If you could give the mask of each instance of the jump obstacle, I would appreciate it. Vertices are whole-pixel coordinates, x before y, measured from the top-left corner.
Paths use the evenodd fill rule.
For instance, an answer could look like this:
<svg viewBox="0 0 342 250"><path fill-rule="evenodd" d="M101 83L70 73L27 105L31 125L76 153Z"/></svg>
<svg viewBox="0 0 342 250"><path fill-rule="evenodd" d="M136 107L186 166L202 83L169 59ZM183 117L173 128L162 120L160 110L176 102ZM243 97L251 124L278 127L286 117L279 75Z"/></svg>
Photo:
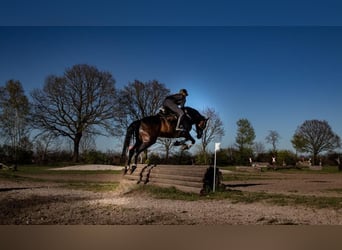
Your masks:
<svg viewBox="0 0 342 250"><path fill-rule="evenodd" d="M192 193L203 194L210 192L213 188L214 174L214 167L210 166L198 165L144 165L138 164L137 168L136 168L132 174L128 173L124 175L124 179L129 180L141 185L153 185L161 187L173 187L181 191L186 192ZM221 185L222 175L221 171L216 167L215 182L215 188L217 188Z"/></svg>

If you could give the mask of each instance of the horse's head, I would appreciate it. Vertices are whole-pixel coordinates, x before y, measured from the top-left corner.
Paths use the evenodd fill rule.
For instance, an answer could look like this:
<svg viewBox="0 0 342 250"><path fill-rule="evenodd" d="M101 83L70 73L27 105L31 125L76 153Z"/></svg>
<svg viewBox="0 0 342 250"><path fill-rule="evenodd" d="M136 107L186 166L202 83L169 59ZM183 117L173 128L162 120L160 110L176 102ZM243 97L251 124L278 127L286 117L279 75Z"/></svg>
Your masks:
<svg viewBox="0 0 342 250"><path fill-rule="evenodd" d="M186 112L188 116L190 116L192 124L195 124L196 126L196 130L198 140L199 139L202 137L204 129L206 128L208 119L203 116L196 110L190 107L185 107L185 112Z"/></svg>
<svg viewBox="0 0 342 250"><path fill-rule="evenodd" d="M205 129L207 125L208 118L202 117L204 118L198 121L200 122L196 123L196 128L197 138L200 139L202 137L203 133L203 132Z"/></svg>

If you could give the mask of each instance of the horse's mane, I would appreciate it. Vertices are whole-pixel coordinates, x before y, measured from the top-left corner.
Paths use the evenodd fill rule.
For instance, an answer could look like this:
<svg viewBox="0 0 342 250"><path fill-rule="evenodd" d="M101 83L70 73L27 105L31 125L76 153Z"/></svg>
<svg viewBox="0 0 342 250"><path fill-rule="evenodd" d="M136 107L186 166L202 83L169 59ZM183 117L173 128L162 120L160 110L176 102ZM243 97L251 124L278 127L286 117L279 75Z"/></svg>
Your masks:
<svg viewBox="0 0 342 250"><path fill-rule="evenodd" d="M188 106L186 106L185 105L184 110L186 110L191 117L195 119L198 118L204 118L203 115L200 114L200 112L193 108ZM192 117L195 116L197 117Z"/></svg>
<svg viewBox="0 0 342 250"><path fill-rule="evenodd" d="M188 110L186 111L193 113L198 113L199 115L199 112L195 109L189 106L185 106L184 109L184 110Z"/></svg>

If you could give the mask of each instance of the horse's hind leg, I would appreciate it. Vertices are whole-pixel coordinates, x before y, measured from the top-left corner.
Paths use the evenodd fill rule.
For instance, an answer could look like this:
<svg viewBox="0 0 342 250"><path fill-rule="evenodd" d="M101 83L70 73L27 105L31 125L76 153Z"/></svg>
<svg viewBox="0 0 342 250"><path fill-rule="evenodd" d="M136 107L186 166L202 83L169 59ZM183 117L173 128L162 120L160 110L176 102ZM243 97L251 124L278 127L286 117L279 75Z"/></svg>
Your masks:
<svg viewBox="0 0 342 250"><path fill-rule="evenodd" d="M136 153L136 148L140 146L140 141L137 141L134 145L129 148L128 153L128 158L127 163L124 170L124 174L126 174L128 171L129 170L132 172L131 162L132 158Z"/></svg>
<svg viewBox="0 0 342 250"><path fill-rule="evenodd" d="M129 149L129 155L127 164L126 169L126 173L129 169L131 175L137 167L137 159L140 153L139 150L140 146L141 148L142 143L139 139L134 145L134 146ZM134 158L134 162L132 166L131 167L131 162L132 158Z"/></svg>
<svg viewBox="0 0 342 250"><path fill-rule="evenodd" d="M136 152L134 156L134 164L131 169L131 173L133 173L137 166L138 158L138 157L140 154L142 152L152 145L153 143L154 145L155 141L152 142L150 141L146 142L143 142L136 150Z"/></svg>

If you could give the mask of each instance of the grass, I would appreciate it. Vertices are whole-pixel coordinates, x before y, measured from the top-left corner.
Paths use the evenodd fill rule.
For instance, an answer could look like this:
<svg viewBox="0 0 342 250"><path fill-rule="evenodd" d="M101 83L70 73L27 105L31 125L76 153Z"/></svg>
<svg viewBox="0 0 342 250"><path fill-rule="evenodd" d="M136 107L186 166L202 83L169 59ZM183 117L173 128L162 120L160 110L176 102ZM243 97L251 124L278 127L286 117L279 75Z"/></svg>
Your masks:
<svg viewBox="0 0 342 250"><path fill-rule="evenodd" d="M298 173L296 174L305 173L314 173L312 174L319 173L337 173L342 174L342 171L339 171L338 166L324 166L323 165L322 170L311 170L308 168L293 168L289 169L283 168L285 169L280 168L276 169L277 170L263 168L262 172L272 172L291 173ZM219 169L226 170L234 171L236 170L235 166L218 166Z"/></svg>
<svg viewBox="0 0 342 250"><path fill-rule="evenodd" d="M263 202L280 206L291 205L300 205L313 208L317 208L319 209L323 208L342 209L342 197L328 197L306 196L293 194L289 195L279 194L274 194L263 192L246 192L235 190L231 190L220 192L210 193L206 195L202 196L197 194L185 193L175 189L176 188L163 188L151 186L143 186L134 192L147 192L155 198L160 199L183 200L191 201L204 200L219 200L228 199L235 203L246 203Z"/></svg>
<svg viewBox="0 0 342 250"><path fill-rule="evenodd" d="M74 174L83 174L87 175L106 174L122 174L122 171L120 170L66 170L53 170L49 169L51 170L46 170L45 174L62 174L60 175L67 174L67 175Z"/></svg>
<svg viewBox="0 0 342 250"><path fill-rule="evenodd" d="M72 189L76 189L88 191L97 192L106 192L115 191L119 184L120 183L114 183L110 182L106 183L101 183L95 182L97 183L91 182L67 182L63 187Z"/></svg>
<svg viewBox="0 0 342 250"><path fill-rule="evenodd" d="M162 188L154 186L144 185L145 186L140 186L132 192L137 193L142 193L146 192L153 196L154 198L161 199L181 200L194 201L201 199L201 198L202 197L197 194L193 193L188 193L180 191L173 187L167 188Z"/></svg>
<svg viewBox="0 0 342 250"><path fill-rule="evenodd" d="M302 173L319 174L325 174L323 173L330 174L342 174L342 171L339 171L338 167L336 166L324 166L323 165L322 170L310 170L309 168L293 169L282 169L280 168L276 170L269 169L271 170L266 170L266 172L275 172L273 171L284 173L294 173L298 174Z"/></svg>
<svg viewBox="0 0 342 250"><path fill-rule="evenodd" d="M298 175L303 174L342 174L342 171L338 170L337 166L326 166L319 170L310 170L309 168L295 169L280 169L274 170L270 169L268 170L264 169L263 171L259 173L247 172L235 172L235 168L233 167L220 167L220 169L230 170L234 172L227 174L223 174L223 181L240 181L261 180L265 180L270 179L275 180L285 178L280 176L282 174L294 174ZM271 173L272 173L272 176L266 174ZM279 173L279 177L275 176Z"/></svg>
<svg viewBox="0 0 342 250"><path fill-rule="evenodd" d="M325 191L329 192L333 192L340 193L342 194L342 188L336 188L332 189L326 189Z"/></svg>
<svg viewBox="0 0 342 250"><path fill-rule="evenodd" d="M223 174L223 181L242 181L259 180L264 180L272 178L272 179L276 179L275 177L271 177L260 174L248 173L239 173L235 172L237 173L227 174Z"/></svg>

